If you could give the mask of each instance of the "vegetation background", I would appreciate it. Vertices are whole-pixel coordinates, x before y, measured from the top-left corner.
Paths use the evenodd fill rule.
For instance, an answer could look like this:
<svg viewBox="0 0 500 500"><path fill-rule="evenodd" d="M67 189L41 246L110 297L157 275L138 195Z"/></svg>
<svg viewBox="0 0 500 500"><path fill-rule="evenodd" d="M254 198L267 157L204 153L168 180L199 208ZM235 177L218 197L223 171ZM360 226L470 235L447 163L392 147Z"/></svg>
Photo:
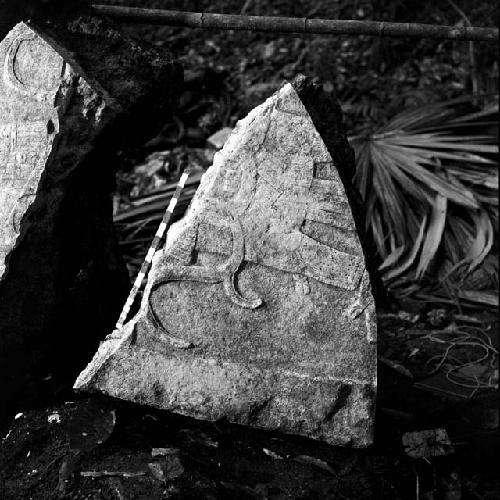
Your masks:
<svg viewBox="0 0 500 500"><path fill-rule="evenodd" d="M301 72L314 78L339 99L358 164L354 179L367 204L367 227L372 234L378 250L381 274L396 303L440 303L453 309L495 307L498 303L498 154L498 47L491 43L360 36L303 36L129 25L129 33L170 49L186 68L186 88L175 120L166 124L162 132L139 150L123 152L116 217L123 249L133 275L138 268L181 168L188 165L202 172L211 162L213 152L205 140L223 127L229 127L276 90L286 80ZM141 2L114 0L111 4L204 12L430 23L457 26L496 26L499 6L494 2L473 2L446 0L427 2L392 0L323 1L247 0L152 0ZM195 189L196 182L186 192L179 211L184 210Z"/></svg>

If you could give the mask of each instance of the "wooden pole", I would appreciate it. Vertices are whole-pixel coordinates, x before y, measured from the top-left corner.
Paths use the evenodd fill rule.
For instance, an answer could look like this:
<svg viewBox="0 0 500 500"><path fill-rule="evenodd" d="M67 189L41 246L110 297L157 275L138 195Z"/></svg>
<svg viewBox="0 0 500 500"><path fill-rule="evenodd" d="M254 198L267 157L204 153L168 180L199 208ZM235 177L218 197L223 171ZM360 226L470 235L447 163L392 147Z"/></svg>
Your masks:
<svg viewBox="0 0 500 500"><path fill-rule="evenodd" d="M499 30L495 28L467 27L454 27L426 24L344 20L337 20L279 17L230 15L222 14L187 12L157 9L149 9L103 5L93 5L92 9L95 14L111 17L123 22L200 28L207 29L243 30L271 32L343 35L363 35L405 37L497 42L499 38Z"/></svg>

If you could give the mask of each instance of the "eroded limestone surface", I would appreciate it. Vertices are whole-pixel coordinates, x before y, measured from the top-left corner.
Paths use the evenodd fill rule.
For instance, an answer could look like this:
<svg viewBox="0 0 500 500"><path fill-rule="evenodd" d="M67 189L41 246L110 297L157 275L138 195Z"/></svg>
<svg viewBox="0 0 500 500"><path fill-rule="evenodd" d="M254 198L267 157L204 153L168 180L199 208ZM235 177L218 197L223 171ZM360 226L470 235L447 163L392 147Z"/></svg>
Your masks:
<svg viewBox="0 0 500 500"><path fill-rule="evenodd" d="M185 217L169 229L165 249L155 257L139 313L120 331L109 336L74 386L79 389L96 390L118 397L209 420L227 417L230 421L309 436L335 444L365 446L371 443L376 379L376 326L375 309L363 251L344 186L331 155L303 102L312 85L303 79L286 85L239 123L205 175ZM325 122L339 123L339 109L332 103L329 109L315 110L316 115L335 113L335 118L325 118L321 124L323 134L337 131L325 129ZM347 150L344 136L335 138Z"/></svg>
<svg viewBox="0 0 500 500"><path fill-rule="evenodd" d="M127 140L125 132L141 112L147 114L171 102L180 83L182 70L167 57L162 61L159 54L143 50L97 19L73 20L67 25L48 24L42 28L25 22L17 24L0 44L0 383L6 408L11 400L30 393L37 395L36 382L50 374L79 364L82 355L113 324L128 286L127 271L118 253L113 231L111 195L114 181L114 173L110 159L114 149Z"/></svg>
<svg viewBox="0 0 500 500"><path fill-rule="evenodd" d="M59 123L58 106L54 104L57 98L63 101L71 76L69 67L65 67L63 58L49 46L41 41L34 31L25 24L19 24L1 44L1 54L0 105L1 112L0 135L0 277L5 272L5 257L13 247L20 231L20 220L34 199L40 178L51 149L54 138L58 132ZM44 62L39 65L37 59Z"/></svg>

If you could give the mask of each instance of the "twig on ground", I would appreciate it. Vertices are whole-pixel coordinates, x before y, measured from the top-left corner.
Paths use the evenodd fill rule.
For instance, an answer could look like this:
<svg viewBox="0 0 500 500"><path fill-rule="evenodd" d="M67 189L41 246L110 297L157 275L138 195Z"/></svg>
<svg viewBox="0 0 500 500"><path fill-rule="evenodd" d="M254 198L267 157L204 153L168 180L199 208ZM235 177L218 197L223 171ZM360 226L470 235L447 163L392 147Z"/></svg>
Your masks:
<svg viewBox="0 0 500 500"><path fill-rule="evenodd" d="M147 472L143 471L136 472L116 471L83 471L79 473L83 477L97 478L110 477L117 477L130 478L139 477L147 475Z"/></svg>

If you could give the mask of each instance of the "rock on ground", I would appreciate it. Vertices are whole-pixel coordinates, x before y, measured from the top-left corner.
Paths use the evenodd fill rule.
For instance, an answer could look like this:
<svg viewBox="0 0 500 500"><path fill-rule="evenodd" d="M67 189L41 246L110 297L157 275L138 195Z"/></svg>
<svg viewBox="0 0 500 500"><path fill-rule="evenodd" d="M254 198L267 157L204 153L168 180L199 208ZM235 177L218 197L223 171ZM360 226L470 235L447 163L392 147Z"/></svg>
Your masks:
<svg viewBox="0 0 500 500"><path fill-rule="evenodd" d="M83 18L61 25L54 23L38 26L19 22L0 44L0 385L2 392L2 418L42 392L40 381L60 372L76 375L101 338L112 329L129 286L126 269L118 251L113 231L111 195L114 183L113 154L123 143L144 139L141 135L153 130L175 100L182 80L182 68L172 61L168 53L143 47L135 41L123 38L118 31L99 20ZM138 121L144 124L139 134L134 126Z"/></svg>
<svg viewBox="0 0 500 500"><path fill-rule="evenodd" d="M205 175L185 217L169 230L165 250L155 257L139 314L120 331L110 335L76 383L78 389L96 390L117 397L212 421L224 417L233 422L309 436L332 444L366 446L372 442L373 416L376 385L376 314L363 248L358 233L361 213L349 182L352 171L352 157L342 129L340 109L319 88L303 77L285 86L249 114L238 125Z"/></svg>

